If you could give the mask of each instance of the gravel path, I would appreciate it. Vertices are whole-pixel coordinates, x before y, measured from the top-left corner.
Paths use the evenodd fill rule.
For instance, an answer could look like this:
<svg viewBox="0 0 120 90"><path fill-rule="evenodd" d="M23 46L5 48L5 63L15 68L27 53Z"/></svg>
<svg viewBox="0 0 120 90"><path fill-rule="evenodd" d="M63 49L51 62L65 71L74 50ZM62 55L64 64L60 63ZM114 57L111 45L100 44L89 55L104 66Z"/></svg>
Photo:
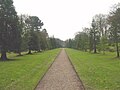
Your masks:
<svg viewBox="0 0 120 90"><path fill-rule="evenodd" d="M77 76L77 75L70 62L64 49L63 48L61 52L58 56L48 71L39 83L37 87L36 86L36 90L84 90L84 88L82 84Z"/></svg>

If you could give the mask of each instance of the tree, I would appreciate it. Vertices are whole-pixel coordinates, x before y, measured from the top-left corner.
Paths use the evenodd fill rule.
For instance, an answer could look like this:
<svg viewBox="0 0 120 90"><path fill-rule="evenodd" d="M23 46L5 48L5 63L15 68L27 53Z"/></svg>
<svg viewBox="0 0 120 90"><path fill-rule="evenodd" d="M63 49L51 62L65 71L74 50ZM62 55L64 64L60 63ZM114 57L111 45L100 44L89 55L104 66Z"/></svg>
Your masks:
<svg viewBox="0 0 120 90"><path fill-rule="evenodd" d="M40 42L38 34L39 33L42 26L43 26L43 22L41 22L41 20L36 16L30 16L25 20L27 21L25 21L28 27L28 31L29 29L28 34L28 47L29 51L28 54L31 54L31 50L35 50L39 51L40 47L39 48L40 44L39 40Z"/></svg>
<svg viewBox="0 0 120 90"><path fill-rule="evenodd" d="M94 16L95 21L96 25L96 28L98 33L97 38L98 36L98 42L97 40L98 44L98 49L99 51L103 50L104 53L106 49L105 45L106 47L107 42L107 38L108 34L107 36L108 32L108 28L107 15L102 14L98 14Z"/></svg>
<svg viewBox="0 0 120 90"><path fill-rule="evenodd" d="M100 37L101 37L105 35L106 35L108 26L107 19L107 15L101 14L96 14L94 17L97 29L99 33Z"/></svg>
<svg viewBox="0 0 120 90"><path fill-rule="evenodd" d="M55 49L56 47L56 41L54 37L55 36L49 38L50 48L51 49Z"/></svg>
<svg viewBox="0 0 120 90"><path fill-rule="evenodd" d="M0 0L0 39L1 55L1 59L3 60L7 60L6 52L9 51L13 51L17 48L15 48L16 46L16 42L18 41L16 37L18 37L19 33L18 24L18 18L17 14L13 5L13 1L11 0Z"/></svg>
<svg viewBox="0 0 120 90"><path fill-rule="evenodd" d="M80 32L77 33L75 37L76 47L78 49L85 51L87 51L88 47L88 41L89 37L88 39L88 34L85 32L85 28L83 29L84 31Z"/></svg>
<svg viewBox="0 0 120 90"><path fill-rule="evenodd" d="M23 33L24 35L23 31L24 27L23 15L19 15L21 16L18 16L18 22L19 20L18 29L19 31L16 38L17 38L18 41L16 43L16 50L15 53L16 51L19 55L20 57L21 55L22 50L23 38Z"/></svg>
<svg viewBox="0 0 120 90"><path fill-rule="evenodd" d="M73 44L77 44L73 41L76 41L72 39L69 39L65 41L66 47L69 48L75 48L77 47Z"/></svg>
<svg viewBox="0 0 120 90"><path fill-rule="evenodd" d="M21 41L20 47L20 51L27 51L28 49L28 44L29 38L30 28L26 22L26 21L29 17L30 16L26 15L23 14L19 16L19 27L21 30L21 38L20 43Z"/></svg>
<svg viewBox="0 0 120 90"><path fill-rule="evenodd" d="M100 42L100 48L103 52L104 55L105 53L105 52L108 46L107 43L108 45L108 40L106 36L102 36Z"/></svg>
<svg viewBox="0 0 120 90"><path fill-rule="evenodd" d="M94 53L97 53L96 46L96 39L97 41L96 36L97 31L96 24L95 20L93 19L92 23L92 27L93 39L93 45Z"/></svg>
<svg viewBox="0 0 120 90"><path fill-rule="evenodd" d="M119 58L119 48L120 34L120 4L118 4L114 9L114 10L110 12L109 18L108 22L109 21L110 28L108 29L110 30L110 34L114 40L116 47L117 58L118 56Z"/></svg>
<svg viewBox="0 0 120 90"><path fill-rule="evenodd" d="M61 40L57 38L54 38L54 35L53 37L49 37L49 49L52 49L64 47L64 42Z"/></svg>
<svg viewBox="0 0 120 90"><path fill-rule="evenodd" d="M89 30L89 51L91 52L93 49L93 31L91 27Z"/></svg>
<svg viewBox="0 0 120 90"><path fill-rule="evenodd" d="M39 38L40 36L40 43L41 41L40 45L42 50L48 49L48 39L49 37L46 29L43 29L40 33Z"/></svg>

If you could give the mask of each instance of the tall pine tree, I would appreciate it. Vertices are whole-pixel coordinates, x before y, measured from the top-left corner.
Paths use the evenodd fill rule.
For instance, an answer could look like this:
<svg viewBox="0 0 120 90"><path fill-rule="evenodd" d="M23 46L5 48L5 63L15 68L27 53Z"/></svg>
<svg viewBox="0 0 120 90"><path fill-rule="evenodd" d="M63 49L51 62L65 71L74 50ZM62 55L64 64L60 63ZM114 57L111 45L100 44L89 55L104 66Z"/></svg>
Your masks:
<svg viewBox="0 0 120 90"><path fill-rule="evenodd" d="M39 51L40 49L40 44L39 40L40 42L38 34L39 33L42 26L43 26L43 22L41 22L41 20L36 16L29 16L25 21L28 27L28 31L29 29L28 34L28 47L29 51L28 54L31 54L31 50Z"/></svg>
<svg viewBox="0 0 120 90"><path fill-rule="evenodd" d="M16 48L15 49L17 40L16 38L20 35L17 34L19 34L18 25L18 18L17 14L15 10L15 8L13 4L13 0L0 0L0 42L1 58L3 60L7 60L6 52L9 51L14 51Z"/></svg>

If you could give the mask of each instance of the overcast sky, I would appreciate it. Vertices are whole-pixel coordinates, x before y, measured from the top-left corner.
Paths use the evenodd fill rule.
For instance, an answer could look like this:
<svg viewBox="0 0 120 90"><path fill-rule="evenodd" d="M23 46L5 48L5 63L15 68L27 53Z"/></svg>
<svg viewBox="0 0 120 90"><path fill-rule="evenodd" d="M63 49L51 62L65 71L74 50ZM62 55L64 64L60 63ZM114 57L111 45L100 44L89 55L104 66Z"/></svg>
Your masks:
<svg viewBox="0 0 120 90"><path fill-rule="evenodd" d="M98 13L107 14L110 10L110 9L113 5L118 3L120 1L118 0L13 0L14 2L15 8L16 6L16 12L17 10L18 14L25 14L37 16L44 22L44 27L42 28L46 28L50 36L54 35L57 38L61 38L59 39L65 40L69 38L73 38L75 33L82 30L83 27L90 27L90 25L92 18L95 14L100 14Z"/></svg>

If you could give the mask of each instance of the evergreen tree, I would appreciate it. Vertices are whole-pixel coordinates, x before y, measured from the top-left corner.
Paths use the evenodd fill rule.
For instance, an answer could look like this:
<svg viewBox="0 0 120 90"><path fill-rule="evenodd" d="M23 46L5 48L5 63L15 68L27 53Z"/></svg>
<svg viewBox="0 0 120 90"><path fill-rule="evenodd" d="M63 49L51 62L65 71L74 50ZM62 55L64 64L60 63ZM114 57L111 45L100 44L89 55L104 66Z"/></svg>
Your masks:
<svg viewBox="0 0 120 90"><path fill-rule="evenodd" d="M29 29L28 34L28 47L29 51L28 54L31 54L31 50L35 50L39 51L40 49L40 42L38 34L39 33L42 26L43 26L43 22L41 22L41 20L36 16L30 16L25 20L27 21L25 21L28 27L28 31Z"/></svg>
<svg viewBox="0 0 120 90"><path fill-rule="evenodd" d="M40 42L42 43L40 43L42 51L43 50L48 49L48 37L49 37L46 29L43 29L40 33L39 37L40 35Z"/></svg>
<svg viewBox="0 0 120 90"><path fill-rule="evenodd" d="M17 40L16 36L17 37L19 36L18 23L18 17L14 7L13 2L12 0L0 0L0 41L1 55L1 59L3 60L7 60L6 52L9 51L14 51L16 48L16 44Z"/></svg>

